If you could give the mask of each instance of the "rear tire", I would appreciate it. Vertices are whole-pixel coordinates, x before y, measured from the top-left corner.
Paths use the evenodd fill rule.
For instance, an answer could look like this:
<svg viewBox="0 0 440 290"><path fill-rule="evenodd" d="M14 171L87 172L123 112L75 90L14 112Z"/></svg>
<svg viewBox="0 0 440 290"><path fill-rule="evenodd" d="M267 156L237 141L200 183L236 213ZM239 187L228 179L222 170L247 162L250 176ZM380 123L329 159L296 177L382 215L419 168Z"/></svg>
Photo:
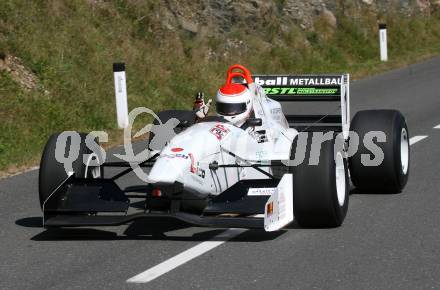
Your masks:
<svg viewBox="0 0 440 290"><path fill-rule="evenodd" d="M40 163L39 176L39 198L41 208L44 202L57 187L68 177L63 164L57 161L55 156L56 144L57 140L61 133L56 133L51 135L44 148ZM79 133L81 140L78 158L73 162L72 167L75 177L79 178L92 177L103 177L103 167L96 168L94 167L84 165L83 160L83 155L93 153L86 145L85 141L87 134L83 133ZM70 145L65 147L65 156L69 154ZM99 176L93 176L97 169L99 170Z"/></svg>
<svg viewBox="0 0 440 290"><path fill-rule="evenodd" d="M340 226L345 218L348 208L349 194L348 171L347 161L344 157L345 152L339 151L335 152L335 140L330 140L323 143L321 147L319 162L317 165L310 165L308 157L310 156L310 147L307 148L308 152L304 161L299 165L290 168L290 172L293 173L293 207L295 219L301 227L336 227ZM293 157L296 152L291 152L291 160ZM292 146L292 151L296 150L296 146Z"/></svg>
<svg viewBox="0 0 440 290"><path fill-rule="evenodd" d="M353 184L360 191L366 191L374 193L398 193L402 191L407 182L409 173L410 157L409 134L405 119L399 111L393 110L368 110L364 111L359 111L354 117L351 124L351 130L358 134L359 138L359 147L357 151L349 160L350 171ZM363 141L366 134L372 131L381 131L385 133L386 137L386 142L377 142L376 145L384 152L384 160L377 166L366 166L360 161L363 154L371 154L370 150L367 149Z"/></svg>

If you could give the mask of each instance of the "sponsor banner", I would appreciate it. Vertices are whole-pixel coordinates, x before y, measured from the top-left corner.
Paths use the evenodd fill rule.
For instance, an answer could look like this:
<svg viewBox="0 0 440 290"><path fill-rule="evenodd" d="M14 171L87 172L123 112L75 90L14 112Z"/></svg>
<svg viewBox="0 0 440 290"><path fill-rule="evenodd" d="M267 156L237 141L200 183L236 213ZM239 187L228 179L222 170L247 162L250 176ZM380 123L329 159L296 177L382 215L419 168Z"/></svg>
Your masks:
<svg viewBox="0 0 440 290"><path fill-rule="evenodd" d="M272 95L339 95L340 93L340 88L338 87L325 88L313 87L270 87L268 88L264 88L265 93L269 96Z"/></svg>
<svg viewBox="0 0 440 290"><path fill-rule="evenodd" d="M314 97L325 96L332 97L341 96L340 88L343 80L342 75L315 76L311 75L307 76L291 76L269 75L262 75L258 76L254 76L255 83L262 86L268 96L289 96L293 97L298 96Z"/></svg>
<svg viewBox="0 0 440 290"><path fill-rule="evenodd" d="M340 86L342 83L342 75L334 76L298 76L290 76L268 75L263 75L259 76L254 76L254 82L263 87L276 87L303 86L307 87L311 86L315 86L319 87L324 86Z"/></svg>

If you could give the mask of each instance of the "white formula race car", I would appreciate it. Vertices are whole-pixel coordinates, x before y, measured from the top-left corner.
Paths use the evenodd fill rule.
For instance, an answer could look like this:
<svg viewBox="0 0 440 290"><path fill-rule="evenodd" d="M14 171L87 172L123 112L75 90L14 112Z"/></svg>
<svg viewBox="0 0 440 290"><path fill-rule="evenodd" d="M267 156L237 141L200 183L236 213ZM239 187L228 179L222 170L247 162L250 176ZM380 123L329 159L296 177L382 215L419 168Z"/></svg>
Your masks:
<svg viewBox="0 0 440 290"><path fill-rule="evenodd" d="M56 150L69 155L70 147L56 148L60 134L51 135L42 155L39 177L39 197L44 216L44 227L96 226L119 225L140 218L160 217L177 219L199 226L246 228L263 228L267 231L279 230L295 220L302 227L336 227L342 224L348 209L350 179L357 190L375 192L400 192L405 186L409 171L409 157L408 130L402 113L394 110L374 110L357 112L350 125L349 94L349 75L264 75L252 76L243 66L235 65L228 69L228 81L242 80L253 94L253 116L241 127L237 127L216 116L210 116L196 121L195 111L168 110L157 114L162 124L174 118L180 122L175 129L176 134L161 147L152 149L148 158L136 163L125 161L90 164L92 150L85 134L80 134L79 150L69 172L56 160ZM290 102L322 102L340 103L340 115L284 115L282 104ZM116 184L115 180L133 170L133 166L147 169L147 177L142 186L133 186L123 189ZM103 167L127 167L123 171L110 178L104 178ZM150 146L160 132L150 133ZM139 209L139 197L144 201ZM372 136L372 142L364 142ZM133 197L137 202L133 208Z"/></svg>

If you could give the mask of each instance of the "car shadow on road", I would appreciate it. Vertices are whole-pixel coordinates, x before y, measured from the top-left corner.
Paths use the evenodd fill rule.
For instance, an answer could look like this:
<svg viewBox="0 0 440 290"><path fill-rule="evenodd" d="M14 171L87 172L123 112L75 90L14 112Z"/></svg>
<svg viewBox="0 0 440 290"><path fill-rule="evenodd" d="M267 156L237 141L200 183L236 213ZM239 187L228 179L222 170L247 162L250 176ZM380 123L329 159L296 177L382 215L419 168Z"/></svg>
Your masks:
<svg viewBox="0 0 440 290"><path fill-rule="evenodd" d="M19 219L15 221L15 224L23 227L34 228L41 228L43 224L43 220L42 217L29 217L25 218Z"/></svg>
<svg viewBox="0 0 440 290"><path fill-rule="evenodd" d="M198 228L184 222L164 219L144 219L136 220L128 225L122 234L117 234L115 227L93 228L53 228L43 229L41 218L31 217L33 218L25 218L17 220L15 224L25 227L41 227L43 231L32 237L31 240L38 241L46 241L99 240L157 240L180 241L189 242L187 241L200 242L209 240L216 241L224 241L225 237L215 237L227 229L209 228ZM251 229L246 231L230 240L230 242L260 242L274 240L288 231L285 230L274 232L266 232L262 230ZM176 234L172 231L179 231Z"/></svg>
<svg viewBox="0 0 440 290"><path fill-rule="evenodd" d="M350 195L378 195L376 196L383 195L398 195L402 193L400 192L393 192L381 191L377 192L371 191L361 191L355 188L350 191Z"/></svg>

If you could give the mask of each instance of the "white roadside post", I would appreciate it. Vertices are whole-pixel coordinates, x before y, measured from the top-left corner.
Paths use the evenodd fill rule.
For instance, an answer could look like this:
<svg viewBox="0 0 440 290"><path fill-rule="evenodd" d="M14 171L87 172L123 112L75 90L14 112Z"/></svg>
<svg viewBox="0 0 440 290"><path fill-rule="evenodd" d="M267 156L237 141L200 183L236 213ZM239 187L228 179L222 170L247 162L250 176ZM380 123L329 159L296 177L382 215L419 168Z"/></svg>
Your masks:
<svg viewBox="0 0 440 290"><path fill-rule="evenodd" d="M379 24L379 33L380 51L380 57L381 61L385 62L388 61L387 41L387 31L386 24Z"/></svg>
<svg viewBox="0 0 440 290"><path fill-rule="evenodd" d="M122 129L127 128L129 124L128 113L127 95L126 80L125 67L125 63L113 63L114 78L115 92L116 103L117 119L118 127Z"/></svg>

